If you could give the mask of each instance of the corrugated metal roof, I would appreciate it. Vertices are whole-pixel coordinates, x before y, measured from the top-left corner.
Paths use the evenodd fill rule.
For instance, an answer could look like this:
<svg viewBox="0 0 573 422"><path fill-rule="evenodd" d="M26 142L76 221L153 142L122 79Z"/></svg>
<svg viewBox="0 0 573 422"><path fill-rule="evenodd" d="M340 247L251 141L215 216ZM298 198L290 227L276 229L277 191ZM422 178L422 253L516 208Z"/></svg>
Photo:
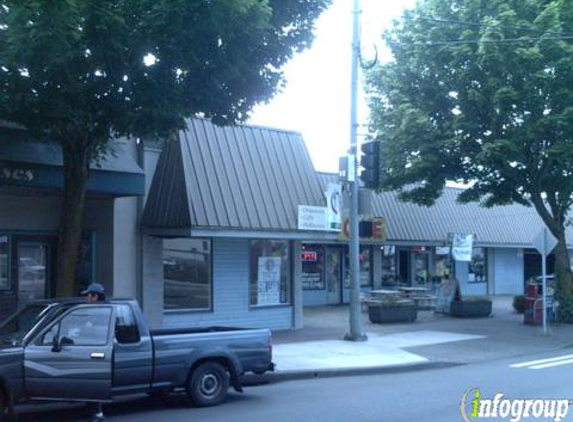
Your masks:
<svg viewBox="0 0 573 422"><path fill-rule="evenodd" d="M207 229L291 231L297 230L297 219L298 205L325 205L317 175L300 133L246 125L223 127L214 126L209 120L196 118L188 121L187 129L180 132L179 139L166 146L158 163L143 218L143 225L152 228Z"/></svg>
<svg viewBox="0 0 573 422"><path fill-rule="evenodd" d="M373 193L372 198L372 214L384 218L387 223L387 242L434 243L444 243L449 233L475 233L477 244L486 245L530 247L533 239L545 225L534 209L515 204L490 208L481 207L476 203L460 204L456 199L462 189L446 187L441 197L430 207L420 206L412 203L399 201L395 192ZM318 173L322 188L328 183L337 182L338 175L330 173ZM567 228L568 243L573 245L573 229Z"/></svg>

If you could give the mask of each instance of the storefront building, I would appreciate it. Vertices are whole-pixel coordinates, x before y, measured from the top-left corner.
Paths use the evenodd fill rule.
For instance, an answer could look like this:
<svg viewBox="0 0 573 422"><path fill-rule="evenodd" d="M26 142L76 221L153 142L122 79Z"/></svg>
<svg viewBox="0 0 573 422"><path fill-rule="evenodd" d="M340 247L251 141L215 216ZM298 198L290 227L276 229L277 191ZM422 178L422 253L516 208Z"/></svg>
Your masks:
<svg viewBox="0 0 573 422"><path fill-rule="evenodd" d="M180 132L178 140L165 145L155 169L143 217L143 224L147 247L157 252L145 255L162 255L162 261L154 266L148 264L144 272L155 275L144 279L143 303L155 326L174 327L194 325L235 325L276 329L302 327L301 239L310 236L325 241L322 234L304 232L297 229L297 211L299 205L323 205L324 201L319 182L300 134L291 132L251 126L217 127L204 119L189 120L187 130Z"/></svg>
<svg viewBox="0 0 573 422"><path fill-rule="evenodd" d="M443 194L432 207L424 207L399 201L394 193L388 192L373 194L371 217L382 217L385 222L385 235L383 241L361 240L360 253L360 285L364 294L373 289L391 289L404 286L426 288L431 292L436 291L439 285L453 271L459 282L462 295L471 296L523 294L525 282L541 274L541 256L531 246L534 238L544 226L533 209L517 205L489 208L484 208L475 203L461 204L456 201L460 189L446 188ZM336 240L325 244L303 243L304 250L302 267L304 305L309 306L320 306L347 303L349 299L348 260L348 249L344 241ZM471 262L455 262L449 253L453 234L472 234L474 239ZM336 183L338 178L336 174L318 173L323 192L328 183ZM548 258L548 273L553 272L553 256ZM573 240L573 233L569 227L567 234L569 241Z"/></svg>
<svg viewBox="0 0 573 422"><path fill-rule="evenodd" d="M153 327L183 327L209 325L230 325L292 330L303 326L303 307L344 304L350 300L348 242L334 232L298 230L298 206L326 206L326 184L338 182L336 175L316 172L300 133L253 126L216 127L206 119L192 119L176 141L163 144L118 141L117 150L91 171L76 289L95 281L103 284L110 295L138 298ZM384 219L384 238L360 241L360 282L362 291L400 286L419 286L433 289L454 270L464 295L522 294L525 280L540 273L541 261L530 243L542 225L534 210L515 205L488 209L456 202L457 189L448 188L434 206L429 208L399 202L393 193L374 194L371 216ZM10 143L14 133L0 133L0 257L0 317L33 299L54 296L56 237L61 189L61 158L55 145ZM473 261L452 263L447 245L452 234L474 234Z"/></svg>
<svg viewBox="0 0 573 422"><path fill-rule="evenodd" d="M30 301L55 296L57 240L57 233L62 182L61 152L56 144L26 141L25 131L5 127L0 129L0 318L4 317ZM92 281L102 283L111 295L117 292L135 295L136 277L136 197L144 194L144 173L134 160L135 152L134 146L126 142L118 142L113 145L114 152L106 157L100 166L92 168L88 189L76 281L75 291L79 292ZM124 288L116 280L126 281Z"/></svg>

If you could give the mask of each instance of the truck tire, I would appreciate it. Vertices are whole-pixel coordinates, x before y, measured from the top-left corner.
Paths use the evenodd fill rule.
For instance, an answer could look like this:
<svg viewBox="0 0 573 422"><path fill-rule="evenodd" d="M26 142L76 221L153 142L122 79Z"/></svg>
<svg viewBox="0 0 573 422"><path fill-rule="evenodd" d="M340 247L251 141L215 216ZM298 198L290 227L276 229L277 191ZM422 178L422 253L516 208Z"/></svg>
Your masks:
<svg viewBox="0 0 573 422"><path fill-rule="evenodd" d="M209 361L199 365L198 367L194 369L190 376L187 388L187 395L196 407L204 407L215 406L224 401L227 395L229 386L229 375L223 365L217 362Z"/></svg>

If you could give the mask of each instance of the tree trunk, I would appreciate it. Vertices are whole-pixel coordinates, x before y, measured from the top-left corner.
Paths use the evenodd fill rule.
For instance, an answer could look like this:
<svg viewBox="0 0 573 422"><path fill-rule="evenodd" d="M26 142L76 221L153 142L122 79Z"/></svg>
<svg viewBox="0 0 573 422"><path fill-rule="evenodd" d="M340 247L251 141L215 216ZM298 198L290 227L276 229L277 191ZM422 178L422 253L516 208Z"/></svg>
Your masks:
<svg viewBox="0 0 573 422"><path fill-rule="evenodd" d="M556 293L563 297L570 297L573 293L573 275L570 266L569 256L566 241L565 231L564 229L557 233L553 233L559 239L554 251L555 255L555 268L557 284L556 289Z"/></svg>
<svg viewBox="0 0 573 422"><path fill-rule="evenodd" d="M89 155L87 151L80 149L81 143L71 145L62 145L63 158L64 188L59 220L57 259L57 274L56 293L58 297L64 297L77 296L78 292L75 291L75 278L78 250L81 238L82 223L88 179Z"/></svg>

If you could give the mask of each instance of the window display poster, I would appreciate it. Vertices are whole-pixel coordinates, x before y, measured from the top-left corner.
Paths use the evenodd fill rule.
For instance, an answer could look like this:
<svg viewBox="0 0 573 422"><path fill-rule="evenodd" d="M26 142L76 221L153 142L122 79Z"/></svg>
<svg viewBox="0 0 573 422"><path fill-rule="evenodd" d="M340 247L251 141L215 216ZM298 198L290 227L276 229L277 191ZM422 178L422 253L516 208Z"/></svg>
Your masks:
<svg viewBox="0 0 573 422"><path fill-rule="evenodd" d="M325 289L325 284L322 275L322 273L318 272L311 272L307 273L305 271L302 275L302 283L303 289L308 290L318 290Z"/></svg>
<svg viewBox="0 0 573 422"><path fill-rule="evenodd" d="M275 305L280 303L280 292L281 270L281 257L263 257L258 257L258 296L257 305Z"/></svg>
<svg viewBox="0 0 573 422"><path fill-rule="evenodd" d="M450 278L444 280L440 285L438 289L435 310L436 313L450 313L450 305L453 300L460 296L458 280L454 278Z"/></svg>

